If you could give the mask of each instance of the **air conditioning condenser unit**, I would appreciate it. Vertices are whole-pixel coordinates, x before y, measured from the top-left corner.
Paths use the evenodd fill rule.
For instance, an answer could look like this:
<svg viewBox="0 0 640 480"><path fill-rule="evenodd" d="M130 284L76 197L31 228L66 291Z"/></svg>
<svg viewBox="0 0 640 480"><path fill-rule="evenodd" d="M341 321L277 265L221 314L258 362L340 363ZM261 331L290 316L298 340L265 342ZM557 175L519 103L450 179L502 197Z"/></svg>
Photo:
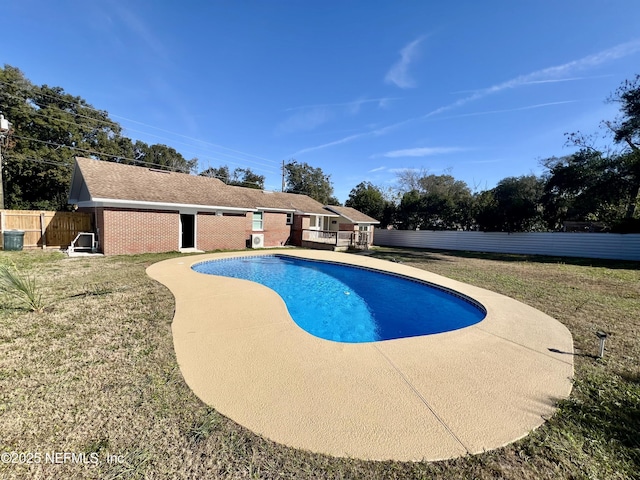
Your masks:
<svg viewBox="0 0 640 480"><path fill-rule="evenodd" d="M264 234L252 234L251 237L251 248L264 248Z"/></svg>

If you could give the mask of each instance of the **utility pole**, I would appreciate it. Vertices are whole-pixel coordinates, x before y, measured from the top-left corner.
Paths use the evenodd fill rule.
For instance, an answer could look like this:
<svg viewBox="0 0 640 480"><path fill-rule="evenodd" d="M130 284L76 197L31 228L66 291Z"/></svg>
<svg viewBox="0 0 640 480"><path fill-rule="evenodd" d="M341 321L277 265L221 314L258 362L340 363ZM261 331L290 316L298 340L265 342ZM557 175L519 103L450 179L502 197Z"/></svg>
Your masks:
<svg viewBox="0 0 640 480"><path fill-rule="evenodd" d="M4 143L5 136L9 131L11 124L7 121L1 113L0 116L0 210L4 210L5 206L4 201L3 176L2 157L2 153L1 149Z"/></svg>
<svg viewBox="0 0 640 480"><path fill-rule="evenodd" d="M282 160L282 190L280 191L284 192L285 190L285 160Z"/></svg>

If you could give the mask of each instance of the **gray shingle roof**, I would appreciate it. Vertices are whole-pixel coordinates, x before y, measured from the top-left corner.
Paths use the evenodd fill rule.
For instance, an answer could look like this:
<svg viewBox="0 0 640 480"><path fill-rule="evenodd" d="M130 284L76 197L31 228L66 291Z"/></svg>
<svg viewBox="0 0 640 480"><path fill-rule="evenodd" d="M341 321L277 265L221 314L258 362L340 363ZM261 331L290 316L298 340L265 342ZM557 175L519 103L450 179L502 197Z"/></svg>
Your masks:
<svg viewBox="0 0 640 480"><path fill-rule="evenodd" d="M169 204L195 205L254 209L258 208L271 209L292 210L304 213L328 215L322 204L305 195L277 192L269 192L243 187L228 186L218 179L175 172L163 171L142 167L77 157L74 177L81 175L89 194L91 200L102 199L136 202L153 202Z"/></svg>

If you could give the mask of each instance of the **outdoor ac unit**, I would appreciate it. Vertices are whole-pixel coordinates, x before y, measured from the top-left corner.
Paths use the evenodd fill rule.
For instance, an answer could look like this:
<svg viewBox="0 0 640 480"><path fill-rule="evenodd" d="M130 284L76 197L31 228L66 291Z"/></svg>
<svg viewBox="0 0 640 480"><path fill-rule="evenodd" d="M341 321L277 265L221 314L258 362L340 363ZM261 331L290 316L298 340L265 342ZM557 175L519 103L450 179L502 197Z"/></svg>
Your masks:
<svg viewBox="0 0 640 480"><path fill-rule="evenodd" d="M251 248L264 248L264 234L252 234L251 237Z"/></svg>

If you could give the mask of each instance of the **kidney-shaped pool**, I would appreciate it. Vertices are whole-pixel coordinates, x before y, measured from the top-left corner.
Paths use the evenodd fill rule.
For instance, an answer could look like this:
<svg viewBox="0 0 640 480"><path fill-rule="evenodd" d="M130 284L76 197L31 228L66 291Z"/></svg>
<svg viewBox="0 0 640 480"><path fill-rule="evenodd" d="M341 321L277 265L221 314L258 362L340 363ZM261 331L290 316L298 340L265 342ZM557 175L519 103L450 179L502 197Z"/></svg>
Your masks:
<svg viewBox="0 0 640 480"><path fill-rule="evenodd" d="M480 322L486 315L486 310L480 303L459 293L422 281L380 271L330 262L301 259L283 255L269 255L234 258L209 261L196 264L191 268L200 273L244 279L262 284L276 291L283 298L291 316L298 326L311 334L324 339L348 343L370 342L440 333L466 327Z"/></svg>

